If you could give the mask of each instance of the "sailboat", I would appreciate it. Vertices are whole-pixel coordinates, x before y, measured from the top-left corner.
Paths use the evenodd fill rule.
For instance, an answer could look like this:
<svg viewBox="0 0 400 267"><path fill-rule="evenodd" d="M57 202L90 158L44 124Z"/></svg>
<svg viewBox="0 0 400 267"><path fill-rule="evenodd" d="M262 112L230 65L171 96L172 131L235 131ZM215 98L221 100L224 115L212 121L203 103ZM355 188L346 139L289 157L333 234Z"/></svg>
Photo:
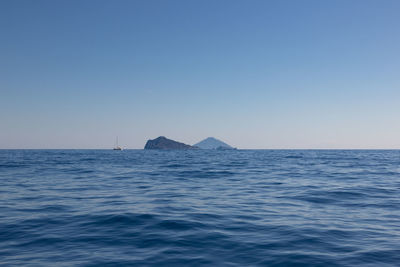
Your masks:
<svg viewBox="0 0 400 267"><path fill-rule="evenodd" d="M118 144L118 137L116 137L116 144L114 148L112 149L115 150L122 150L122 149Z"/></svg>

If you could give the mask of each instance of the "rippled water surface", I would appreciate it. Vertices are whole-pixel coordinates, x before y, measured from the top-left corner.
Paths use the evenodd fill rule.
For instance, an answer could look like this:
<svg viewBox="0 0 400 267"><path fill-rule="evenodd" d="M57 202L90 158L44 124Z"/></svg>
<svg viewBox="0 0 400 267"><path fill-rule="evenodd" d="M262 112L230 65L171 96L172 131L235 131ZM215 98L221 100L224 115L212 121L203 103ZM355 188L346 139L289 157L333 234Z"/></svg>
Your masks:
<svg viewBox="0 0 400 267"><path fill-rule="evenodd" d="M133 150L119 151L97 150L0 150L0 265L62 266L119 266L123 265L136 266L291 266L400 266L400 151L298 150L178 151L155 151Z"/></svg>

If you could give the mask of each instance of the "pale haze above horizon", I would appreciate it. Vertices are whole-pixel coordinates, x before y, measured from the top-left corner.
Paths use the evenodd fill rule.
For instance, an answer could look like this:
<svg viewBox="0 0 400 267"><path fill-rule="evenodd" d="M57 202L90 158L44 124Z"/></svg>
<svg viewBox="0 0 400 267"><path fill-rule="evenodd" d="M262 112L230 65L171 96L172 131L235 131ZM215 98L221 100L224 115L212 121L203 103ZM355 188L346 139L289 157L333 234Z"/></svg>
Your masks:
<svg viewBox="0 0 400 267"><path fill-rule="evenodd" d="M400 1L394 0L281 1L235 0L176 1L172 0L119 1L86 0L58 1L1 0L0 6L0 149L19 148L112 148L117 135L122 148L143 148L147 140L162 136L192 145L210 136L217 138L234 147L268 149L314 149L323 148L400 149Z"/></svg>

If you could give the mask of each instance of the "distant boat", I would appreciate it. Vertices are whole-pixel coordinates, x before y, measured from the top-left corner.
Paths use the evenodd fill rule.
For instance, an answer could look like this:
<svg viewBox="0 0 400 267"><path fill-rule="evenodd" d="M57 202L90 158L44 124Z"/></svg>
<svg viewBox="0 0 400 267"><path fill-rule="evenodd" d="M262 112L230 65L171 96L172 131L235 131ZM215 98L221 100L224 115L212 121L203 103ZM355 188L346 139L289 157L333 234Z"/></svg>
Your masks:
<svg viewBox="0 0 400 267"><path fill-rule="evenodd" d="M114 148L112 149L115 150L122 150L122 149L118 144L118 137L116 137L116 143Z"/></svg>

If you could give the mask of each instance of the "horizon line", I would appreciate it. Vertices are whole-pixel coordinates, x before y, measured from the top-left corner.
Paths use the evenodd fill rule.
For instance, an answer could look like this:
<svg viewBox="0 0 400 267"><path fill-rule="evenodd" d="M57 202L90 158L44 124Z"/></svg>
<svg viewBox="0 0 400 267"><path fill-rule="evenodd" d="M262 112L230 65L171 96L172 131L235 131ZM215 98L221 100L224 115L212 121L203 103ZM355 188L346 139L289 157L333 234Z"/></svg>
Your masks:
<svg viewBox="0 0 400 267"><path fill-rule="evenodd" d="M237 148L233 150L400 150L400 148ZM0 148L0 150L113 150L113 148ZM150 150L167 151L188 150L186 149L155 149L133 148L122 148L122 150ZM214 149L198 149L194 151L211 150L216 150Z"/></svg>

